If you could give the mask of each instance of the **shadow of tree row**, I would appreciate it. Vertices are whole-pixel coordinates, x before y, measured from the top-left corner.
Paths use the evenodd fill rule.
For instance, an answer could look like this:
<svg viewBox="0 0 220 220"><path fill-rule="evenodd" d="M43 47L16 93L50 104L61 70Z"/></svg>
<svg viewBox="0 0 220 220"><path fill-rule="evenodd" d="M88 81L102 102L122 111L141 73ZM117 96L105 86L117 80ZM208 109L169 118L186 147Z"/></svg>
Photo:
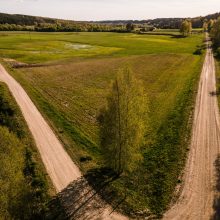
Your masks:
<svg viewBox="0 0 220 220"><path fill-rule="evenodd" d="M113 171L107 168L102 168L100 169L95 169L91 170L84 176L71 183L62 191L58 195L52 199L48 205L48 210L45 218L49 220L55 219L59 220L72 219L82 220L90 219L98 219L102 214L107 205L109 204L113 207L113 211L122 203L125 198L120 198L116 201L115 199L116 195L108 187L111 182L115 181L118 177Z"/></svg>

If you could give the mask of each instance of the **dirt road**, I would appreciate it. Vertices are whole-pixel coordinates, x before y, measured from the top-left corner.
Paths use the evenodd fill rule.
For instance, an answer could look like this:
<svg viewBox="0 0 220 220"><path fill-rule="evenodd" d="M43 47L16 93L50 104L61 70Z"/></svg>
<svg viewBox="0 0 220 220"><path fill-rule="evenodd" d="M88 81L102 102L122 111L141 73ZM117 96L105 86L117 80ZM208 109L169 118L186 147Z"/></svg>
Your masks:
<svg viewBox="0 0 220 220"><path fill-rule="evenodd" d="M66 187L75 180L79 179L82 175L79 169L73 162L52 130L42 116L27 94L18 82L11 76L7 72L0 63L0 81L6 83L20 108L35 141L37 147L40 153L42 160L49 175L58 193L59 192L66 190ZM97 197L88 204L91 208L90 210L84 208L80 218L77 219L86 219L115 220L126 220L127 218L115 212L111 213L112 209L106 204L97 196ZM96 208L95 204L98 200L102 205L102 209ZM69 201L64 201L67 203Z"/></svg>
<svg viewBox="0 0 220 220"><path fill-rule="evenodd" d="M215 64L211 48L208 48L200 80L196 103L193 128L193 131L191 143L191 147L188 158L185 171L183 188L180 197L175 205L165 214L164 219L169 220L205 220L214 219L214 215L216 211L213 207L217 205L214 202L217 194L216 183L216 172L215 164L220 152L220 135L219 112L216 95Z"/></svg>

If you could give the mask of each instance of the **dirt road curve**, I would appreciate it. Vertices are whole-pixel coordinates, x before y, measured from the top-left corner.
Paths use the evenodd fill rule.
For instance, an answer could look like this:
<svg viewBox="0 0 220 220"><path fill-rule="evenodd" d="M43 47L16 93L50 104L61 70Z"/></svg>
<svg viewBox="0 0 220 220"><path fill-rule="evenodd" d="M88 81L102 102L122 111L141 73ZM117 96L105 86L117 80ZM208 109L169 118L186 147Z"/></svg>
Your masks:
<svg viewBox="0 0 220 220"><path fill-rule="evenodd" d="M216 210L214 210L214 201L217 194L216 183L216 169L215 165L219 155L220 145L220 135L219 112L216 95L215 65L212 50L208 48L202 72L197 96L194 119L192 139L191 142L191 148L186 166L183 189L177 203L165 214L164 219L169 220L199 220L220 219L213 216L216 215Z"/></svg>
<svg viewBox="0 0 220 220"><path fill-rule="evenodd" d="M82 176L81 172L71 159L64 149L62 145L40 113L27 94L18 82L14 78L10 76L0 63L0 81L5 82L8 86L15 99L21 110L31 132L33 136L47 171L58 193L65 188L73 181L77 179ZM100 213L97 212L100 210L93 210L88 213L83 213L89 219L90 213L93 214L93 219L116 220L126 220L127 218L116 213L115 212L109 215L112 211L110 207L106 206L106 208ZM91 201L91 207L93 202ZM82 217L83 220L86 218Z"/></svg>

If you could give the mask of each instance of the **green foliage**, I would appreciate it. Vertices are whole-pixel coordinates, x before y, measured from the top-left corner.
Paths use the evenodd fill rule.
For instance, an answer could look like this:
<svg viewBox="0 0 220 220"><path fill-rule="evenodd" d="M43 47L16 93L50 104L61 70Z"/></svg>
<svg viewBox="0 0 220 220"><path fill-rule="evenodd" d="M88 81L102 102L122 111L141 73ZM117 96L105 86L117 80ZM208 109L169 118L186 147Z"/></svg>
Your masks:
<svg viewBox="0 0 220 220"><path fill-rule="evenodd" d="M207 25L207 29L209 33L211 32L215 22L214 20L210 19Z"/></svg>
<svg viewBox="0 0 220 220"><path fill-rule="evenodd" d="M37 219L42 218L48 199L48 188L45 177L42 173L42 168L34 162L36 159L36 153L34 153L31 146L32 142L31 138L28 135L27 129L20 112L14 101L6 88L7 87L0 83L0 158L1 163L0 170L0 211L0 216L5 219Z"/></svg>
<svg viewBox="0 0 220 220"><path fill-rule="evenodd" d="M23 157L23 147L21 143L15 135L9 132L7 128L0 127L0 162L1 160L0 172L0 216L5 219L22 219L23 215L25 215L26 211L23 204L24 200L23 196L24 196L23 192L25 184L25 180L22 172L24 164Z"/></svg>
<svg viewBox="0 0 220 220"><path fill-rule="evenodd" d="M40 172L38 167L33 157L33 153L29 148L25 148L25 156L23 173L25 178L26 185L27 185L30 191L28 195L28 199L30 204L30 215L32 219L37 219L42 218L47 208L46 202L47 203L49 199L48 192L48 186L46 181L45 180L45 176Z"/></svg>
<svg viewBox="0 0 220 220"><path fill-rule="evenodd" d="M208 23L206 19L203 24L203 31L206 32L208 31Z"/></svg>
<svg viewBox="0 0 220 220"><path fill-rule="evenodd" d="M214 47L217 48L220 46L220 16L217 21L214 23L212 28L211 31L210 35L213 41Z"/></svg>
<svg viewBox="0 0 220 220"><path fill-rule="evenodd" d="M127 32L132 32L133 31L135 27L134 24L130 23L127 23L126 28Z"/></svg>
<svg viewBox="0 0 220 220"><path fill-rule="evenodd" d="M1 83L0 85L0 125L8 127L9 130L15 133L19 138L23 138L24 136L24 131L22 130L22 126L18 118L16 108L13 107L15 106L10 105L7 92L5 87L1 86Z"/></svg>
<svg viewBox="0 0 220 220"><path fill-rule="evenodd" d="M131 70L127 68L128 69L120 70L116 79L112 86L112 91L107 98L108 102L107 106L102 113L102 117L103 117L101 133L102 143L102 151L105 157L105 160L108 166L110 166L116 173L120 174L124 172L132 172L138 166L138 162L140 162L142 157L140 148L143 143L144 136L147 120L146 122L147 103L143 88L140 82L135 79Z"/></svg>
<svg viewBox="0 0 220 220"><path fill-rule="evenodd" d="M181 25L180 29L180 33L185 37L190 35L192 31L192 25L191 21L187 20L184 20Z"/></svg>

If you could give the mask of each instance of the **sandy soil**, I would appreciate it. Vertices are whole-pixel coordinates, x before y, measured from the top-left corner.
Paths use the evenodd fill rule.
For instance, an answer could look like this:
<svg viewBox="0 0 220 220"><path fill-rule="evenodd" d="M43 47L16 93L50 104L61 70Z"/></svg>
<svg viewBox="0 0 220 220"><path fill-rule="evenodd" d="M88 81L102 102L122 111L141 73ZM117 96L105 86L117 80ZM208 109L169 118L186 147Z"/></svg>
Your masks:
<svg viewBox="0 0 220 220"><path fill-rule="evenodd" d="M216 204L215 204L218 191L216 187L216 176L220 175L216 173L216 162L219 158L220 140L219 108L217 103L216 92L215 65L213 55L211 48L208 48L200 80L196 103L195 110L191 147L188 158L185 171L183 188L176 204L165 214L164 219L169 220L197 220L220 219L216 215L217 210L215 210Z"/></svg>
<svg viewBox="0 0 220 220"><path fill-rule="evenodd" d="M82 175L79 169L73 162L54 133L40 113L27 94L18 82L11 76L7 72L0 63L0 81L5 82L8 86L11 92L20 108L30 130L34 138L37 147L40 153L42 160L49 175L58 193L59 192L66 191L67 186L71 185L72 182L80 179ZM121 220L126 220L127 218L115 212L111 213L112 211L110 207L97 196L96 195L96 199L90 200L89 205L93 209L83 209L83 213L79 219L88 219ZM102 205L102 209L101 209L95 205L97 202ZM83 190L88 190L90 186L86 186ZM64 201L67 203L69 201Z"/></svg>

